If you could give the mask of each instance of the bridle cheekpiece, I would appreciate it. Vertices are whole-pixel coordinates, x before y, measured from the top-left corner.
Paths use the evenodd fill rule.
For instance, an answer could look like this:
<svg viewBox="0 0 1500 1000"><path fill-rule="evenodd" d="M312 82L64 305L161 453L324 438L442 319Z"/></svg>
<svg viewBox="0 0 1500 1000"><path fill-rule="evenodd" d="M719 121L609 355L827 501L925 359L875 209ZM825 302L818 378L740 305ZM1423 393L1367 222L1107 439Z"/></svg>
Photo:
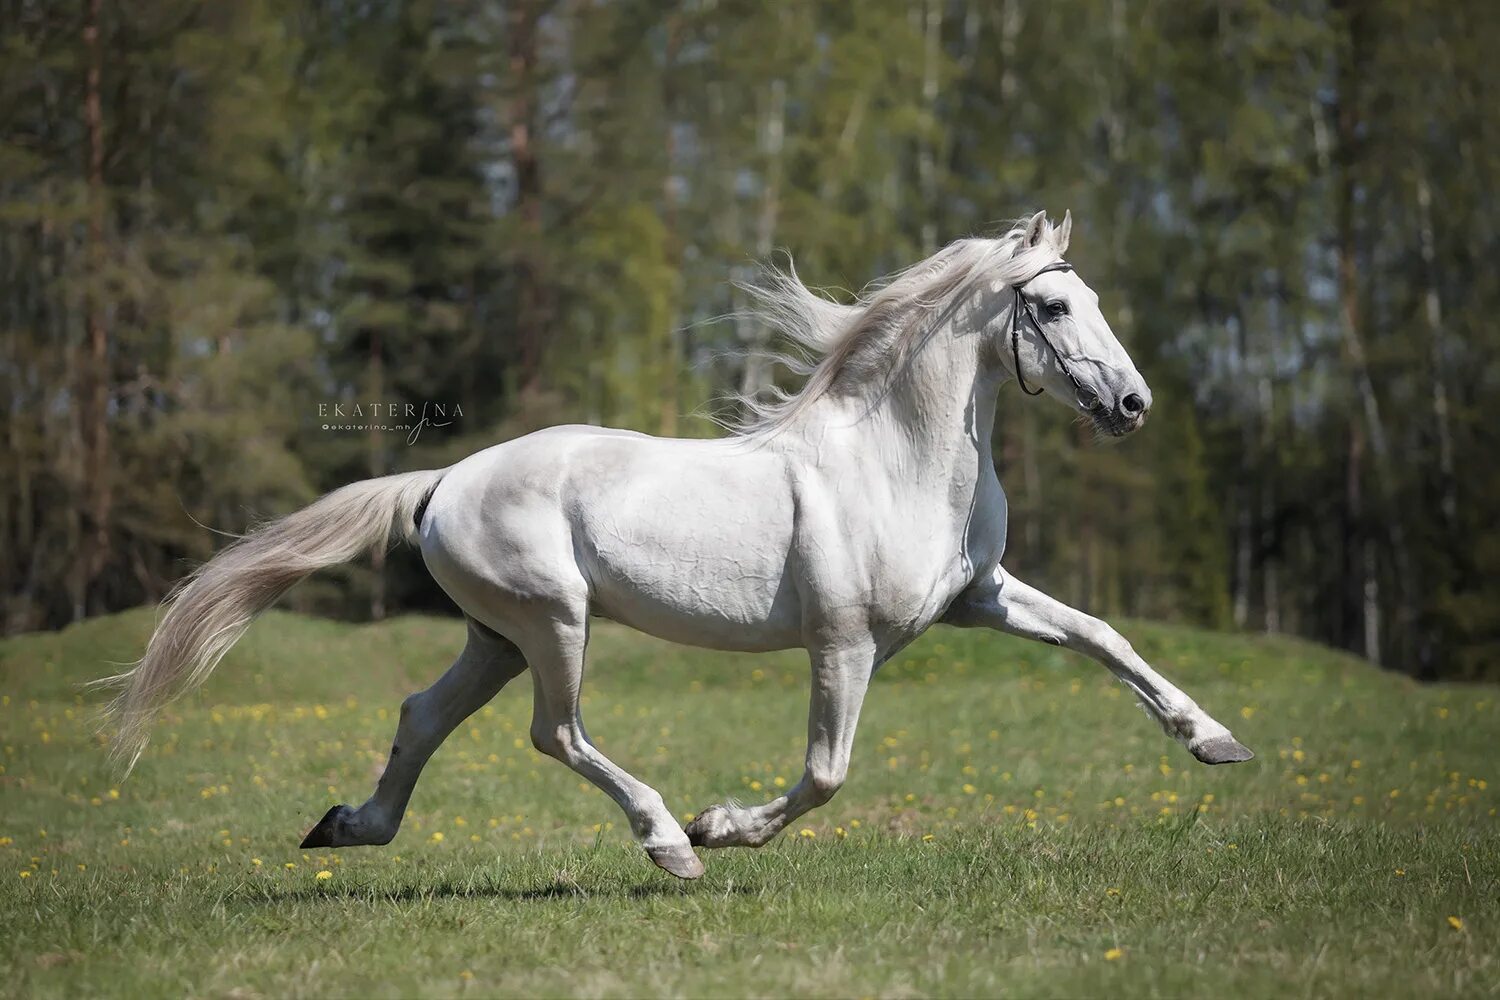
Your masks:
<svg viewBox="0 0 1500 1000"><path fill-rule="evenodd" d="M1092 398L1094 403L1087 408L1091 408L1098 403L1098 394L1078 379L1062 354L1050 340L1023 293L1022 288L1031 281L1045 273L1061 271L1074 271L1073 265L1060 260L1045 266L1025 281L1014 284L1015 305L1012 312L1012 346L1015 375L1023 392L1030 396L1040 395L1044 389L1029 387L1022 372L1019 354L1019 341L1022 330L1022 319L1023 313L1031 322L1042 342L1052 351L1064 373L1072 383L1079 395L1079 404L1084 404L1086 398Z"/></svg>

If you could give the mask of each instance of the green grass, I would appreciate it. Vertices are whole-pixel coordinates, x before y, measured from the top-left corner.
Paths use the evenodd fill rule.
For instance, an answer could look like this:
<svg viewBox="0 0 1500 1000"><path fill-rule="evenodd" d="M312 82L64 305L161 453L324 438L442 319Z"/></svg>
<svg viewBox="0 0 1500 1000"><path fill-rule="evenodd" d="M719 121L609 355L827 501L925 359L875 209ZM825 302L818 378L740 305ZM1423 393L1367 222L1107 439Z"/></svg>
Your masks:
<svg viewBox="0 0 1500 1000"><path fill-rule="evenodd" d="M1064 652L983 633L936 630L878 675L867 702L849 783L834 801L761 851L704 852L708 875L687 885L653 869L607 798L528 746L530 684L522 677L460 730L430 764L398 840L388 848L301 853L298 838L334 801L362 802L383 761L400 699L441 673L463 639L461 624L417 617L357 628L275 612L259 622L202 692L169 710L134 777L118 784L108 767L76 684L138 654L152 619L144 610L0 643L0 992L16 995L1051 995L1490 995L1498 994L1500 690L1483 687L1422 687L1313 645L1139 624L1124 628L1143 654L1261 754L1250 764L1208 770L1166 739L1101 668ZM729 796L757 802L798 777L805 733L806 663L799 655L732 656L675 648L617 629L597 629L585 710L595 740L686 815Z"/></svg>

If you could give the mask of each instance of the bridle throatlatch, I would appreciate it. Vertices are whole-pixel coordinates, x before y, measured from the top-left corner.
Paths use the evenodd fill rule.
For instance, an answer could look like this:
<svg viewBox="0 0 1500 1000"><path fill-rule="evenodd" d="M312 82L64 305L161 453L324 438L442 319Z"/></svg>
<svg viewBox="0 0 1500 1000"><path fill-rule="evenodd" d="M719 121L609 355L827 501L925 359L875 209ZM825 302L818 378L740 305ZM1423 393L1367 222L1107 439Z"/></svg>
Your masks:
<svg viewBox="0 0 1500 1000"><path fill-rule="evenodd" d="M1092 399L1094 404L1088 404L1090 408L1098 402L1098 394L1083 384L1074 374L1063 355L1049 339L1021 290L1026 284L1043 274L1056 271L1074 271L1073 266L1065 261L1056 261L1042 268L1030 278L1013 286L1015 305L1012 312L1012 345L1015 375L1023 392L1030 396L1041 395L1043 388L1029 388L1022 371L1019 355L1019 341L1022 329L1022 319L1023 313L1031 322L1042 342L1052 351L1064 373L1072 383L1079 396L1080 404Z"/></svg>

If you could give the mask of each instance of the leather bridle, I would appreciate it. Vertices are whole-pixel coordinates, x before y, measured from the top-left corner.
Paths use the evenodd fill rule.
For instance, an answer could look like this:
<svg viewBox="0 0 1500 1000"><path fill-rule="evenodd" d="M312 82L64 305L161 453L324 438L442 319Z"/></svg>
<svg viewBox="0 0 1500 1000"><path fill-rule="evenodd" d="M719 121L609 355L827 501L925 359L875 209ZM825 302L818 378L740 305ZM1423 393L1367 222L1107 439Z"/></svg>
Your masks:
<svg viewBox="0 0 1500 1000"><path fill-rule="evenodd" d="M1024 286L1042 274L1059 271L1074 271L1073 266L1065 261L1057 261L1042 268L1026 281L1014 285L1015 304L1012 314L1012 346L1016 378L1023 392L1030 396L1040 395L1044 390L1039 388L1033 390L1028 385L1022 372L1019 354L1019 341L1022 329L1022 314L1029 318L1043 343L1052 351L1064 373L1075 387L1082 405L1086 399L1091 399L1093 404L1086 404L1090 409L1098 405L1099 399L1097 392L1082 383L1068 364L1064 356L1049 339L1022 291Z"/></svg>

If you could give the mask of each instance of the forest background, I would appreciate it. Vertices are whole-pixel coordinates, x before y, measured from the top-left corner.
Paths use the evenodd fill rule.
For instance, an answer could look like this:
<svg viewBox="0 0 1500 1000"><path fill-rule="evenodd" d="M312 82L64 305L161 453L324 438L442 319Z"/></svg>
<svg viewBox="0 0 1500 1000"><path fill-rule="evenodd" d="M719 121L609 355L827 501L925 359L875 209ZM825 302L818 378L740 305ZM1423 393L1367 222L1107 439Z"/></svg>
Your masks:
<svg viewBox="0 0 1500 1000"><path fill-rule="evenodd" d="M1500 678L1500 427L1495 418L1500 300L1499 5L1475 0L1173 2L1169 0L506 0L253 0L241 3L0 0L0 625L13 634L153 601L232 533L353 479L445 463L545 424L578 420L671 435L717 435L712 399L783 377L745 357L775 334L745 317L740 282L784 248L805 280L839 297L958 238L1042 208L1075 215L1072 259L1154 389L1149 426L1119 446L1097 443L1062 410L1003 391L994 448L1011 504L1010 570L1089 611L1309 636L1421 677ZM287 599L296 609L358 620L449 606L411 552L399 552L310 581ZM340 427L408 424L407 403L434 421L419 432Z"/></svg>

